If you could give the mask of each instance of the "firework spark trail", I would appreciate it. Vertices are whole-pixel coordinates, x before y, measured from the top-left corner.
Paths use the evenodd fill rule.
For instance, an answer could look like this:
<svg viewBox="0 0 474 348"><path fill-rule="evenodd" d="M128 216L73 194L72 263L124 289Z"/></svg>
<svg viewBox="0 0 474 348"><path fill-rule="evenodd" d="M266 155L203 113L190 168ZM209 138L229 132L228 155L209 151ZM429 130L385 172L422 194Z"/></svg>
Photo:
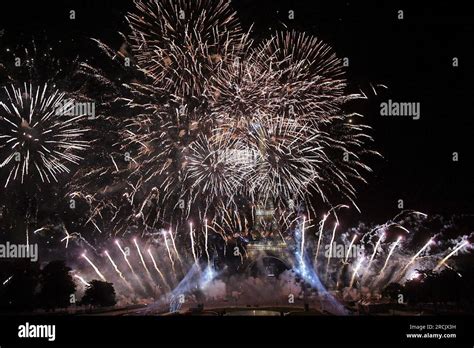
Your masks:
<svg viewBox="0 0 474 348"><path fill-rule="evenodd" d="M74 274L74 277L78 279L82 284L86 286L90 286L90 283L89 283L82 277L76 274Z"/></svg>
<svg viewBox="0 0 474 348"><path fill-rule="evenodd" d="M136 277L136 274L131 264L128 259L127 255L121 246L118 240L116 240L115 243L121 252L125 261L132 272Z"/></svg>
<svg viewBox="0 0 474 348"><path fill-rule="evenodd" d="M129 288L130 286L130 284L129 283L123 275L121 271L119 269L116 264L113 260L108 251L106 249L105 253L107 257L112 265L116 272L119 276L126 284Z"/></svg>
<svg viewBox="0 0 474 348"><path fill-rule="evenodd" d="M62 240L61 238L61 242L65 241L65 247L67 250L69 242L69 240L74 237L70 235L65 226L64 223L62 225L64 233L66 234L66 238L65 236ZM36 232L35 230L34 234Z"/></svg>
<svg viewBox="0 0 474 348"><path fill-rule="evenodd" d="M90 221L99 232L102 233L102 231L98 226L95 221L91 220Z"/></svg>
<svg viewBox="0 0 474 348"><path fill-rule="evenodd" d="M13 277L13 275L9 277L4 281L3 281L2 285L5 286Z"/></svg>
<svg viewBox="0 0 474 348"><path fill-rule="evenodd" d="M125 261L127 264L138 284L142 290L143 290L146 294L147 290L142 280L136 273L134 269L128 259L127 254L123 249L120 244L118 240L115 240L115 243L121 252Z"/></svg>
<svg viewBox="0 0 474 348"><path fill-rule="evenodd" d="M87 257L85 253L83 253L82 256L93 268L94 270L100 278L104 281L106 281L106 279L99 270L93 262Z"/></svg>
<svg viewBox="0 0 474 348"><path fill-rule="evenodd" d="M191 242L191 248L194 260L195 263L198 264L198 261L197 256L195 250L195 244L194 239L193 226L191 221L189 224L189 234Z"/></svg>
<svg viewBox="0 0 474 348"><path fill-rule="evenodd" d="M450 253L437 264L433 271L437 271L439 269L445 264L447 260L458 252L458 251L467 246L470 244L468 241L465 241L459 245Z"/></svg>
<svg viewBox="0 0 474 348"><path fill-rule="evenodd" d="M141 251L136 238L133 238L133 244L135 244L135 248L137 249L138 255L140 258L141 263L142 261L143 268L147 274L150 274L150 272L147 267Z"/></svg>
<svg viewBox="0 0 474 348"><path fill-rule="evenodd" d="M318 240L316 253L315 258L315 264L317 261L318 257L321 243L323 232L324 225L326 220L329 216L329 214L325 214L323 217L322 221L320 222L319 235Z"/></svg>
<svg viewBox="0 0 474 348"><path fill-rule="evenodd" d="M432 244L433 242L433 238L435 237L433 237L428 240L428 241L410 260L406 265L400 272L398 280L399 279L401 279L410 265L413 264L416 259L424 250L428 248L428 246Z"/></svg>
<svg viewBox="0 0 474 348"><path fill-rule="evenodd" d="M403 210L395 216L391 221L394 221L401 216L405 214L412 214L424 217L425 219L428 215L422 212L414 210Z"/></svg>
<svg viewBox="0 0 474 348"><path fill-rule="evenodd" d="M395 249L399 244L402 239L402 236L399 236L396 241L392 246L390 249L390 250L384 264L381 270L380 269L379 278L383 274L393 253Z"/></svg>
<svg viewBox="0 0 474 348"><path fill-rule="evenodd" d="M119 169L116 162L115 161L112 155L110 155L112 161L115 168L116 172L119 172Z"/></svg>
<svg viewBox="0 0 474 348"><path fill-rule="evenodd" d="M208 221L209 220L205 219L205 251L207 256L208 266L209 268L210 266L210 257L208 249Z"/></svg>
<svg viewBox="0 0 474 348"><path fill-rule="evenodd" d="M172 228L170 226L169 233L170 237L172 242L173 248L179 261L182 267L182 261L179 253L176 246L174 237L172 232Z"/></svg>
<svg viewBox="0 0 474 348"><path fill-rule="evenodd" d="M168 233L166 230L163 230L163 234L166 250L167 248L168 256L169 258L171 263L173 272L174 274L176 273L175 268L174 261L171 252L168 242L167 233L171 234L171 228Z"/></svg>
<svg viewBox="0 0 474 348"><path fill-rule="evenodd" d="M137 250L139 256L144 269L149 277L151 279L152 279L150 271L149 271L142 254L140 249L136 238L134 238L133 241Z"/></svg>
<svg viewBox="0 0 474 348"><path fill-rule="evenodd" d="M156 261L151 251L151 249L148 249L148 253L152 261L154 267L157 272L168 289L168 290L172 290L171 289L163 274L157 265Z"/></svg>
<svg viewBox="0 0 474 348"><path fill-rule="evenodd" d="M357 274L360 268L361 267L364 260L365 259L361 258L358 263L353 272L350 283L349 288L352 288Z"/></svg>
<svg viewBox="0 0 474 348"><path fill-rule="evenodd" d="M364 275L362 276L366 276L376 255L379 247L383 238L385 237L385 233L381 233L381 234L375 246L372 254L369 260L369 262L366 268L365 267Z"/></svg>
<svg viewBox="0 0 474 348"><path fill-rule="evenodd" d="M357 233L356 235L355 233L350 243L347 254L346 255L346 259L345 257L344 263L347 264L349 256L351 252L352 247L357 237Z"/></svg>
<svg viewBox="0 0 474 348"><path fill-rule="evenodd" d="M306 218L307 217L303 216L303 219L301 231L301 238L300 255L300 261L302 265L303 263L304 256L305 240L305 226Z"/></svg>
<svg viewBox="0 0 474 348"><path fill-rule="evenodd" d="M40 227L42 228L39 228L33 231L33 234L37 234L37 233L42 231L46 229L45 227ZM61 241L63 241L62 239Z"/></svg>
<svg viewBox="0 0 474 348"><path fill-rule="evenodd" d="M331 239L329 246L329 252L327 264L326 269L326 274L328 277L329 267L333 251L333 245L335 237L335 233L338 226L338 222L335 222Z"/></svg>

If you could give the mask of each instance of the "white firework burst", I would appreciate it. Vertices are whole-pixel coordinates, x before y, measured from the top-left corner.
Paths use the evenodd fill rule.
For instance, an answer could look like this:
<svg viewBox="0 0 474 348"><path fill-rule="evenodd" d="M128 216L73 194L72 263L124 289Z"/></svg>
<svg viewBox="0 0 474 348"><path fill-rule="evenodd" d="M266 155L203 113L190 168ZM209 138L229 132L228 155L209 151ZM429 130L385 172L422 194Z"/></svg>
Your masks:
<svg viewBox="0 0 474 348"><path fill-rule="evenodd" d="M317 140L320 135L312 129L303 125L292 119L280 117L254 119L249 123L247 132L248 146L258 153L256 161L248 181L249 191L254 200L266 202L269 198L273 202L287 202L291 199L298 201L303 200L311 187L315 183L318 176L317 168L322 161L322 147L317 147Z"/></svg>
<svg viewBox="0 0 474 348"><path fill-rule="evenodd" d="M332 204L341 199L355 203L355 181L364 179L364 174L371 169L364 162L370 137L365 126L353 121L360 115L346 112L346 102L360 98L358 93L349 93L341 62L331 47L315 37L299 32L278 33L255 47L248 33L242 30L228 0L136 0L134 9L126 16L132 33L125 38L130 45L130 58L135 60L133 78L116 84L102 74L100 69L86 69L86 73L121 91L111 103L123 108L125 116L109 112L119 127L121 151L130 154L131 161L124 165L124 180L134 188L130 195L137 216L143 218L147 226L188 224L187 220L205 217L222 221L224 215L237 216L243 221L252 219L257 207L267 203L280 211L294 213L296 206L313 210L316 203ZM121 55L100 42L99 46L112 60ZM222 159L221 153L234 154L238 160Z"/></svg>
<svg viewBox="0 0 474 348"><path fill-rule="evenodd" d="M322 124L332 122L334 118L339 116L344 103L351 99L355 99L360 96L346 93L346 82L343 76L343 69L342 62L336 55L332 48L317 38L301 32L292 31L290 32L278 32L269 39L265 41L255 50L259 53L255 56L260 60L260 64L269 70L275 70L279 72L278 78L280 85L279 91L281 111L290 117L301 118L313 122L316 127Z"/></svg>
<svg viewBox="0 0 474 348"><path fill-rule="evenodd" d="M39 86L25 83L22 89L14 86L4 87L0 103L0 168L6 173L5 188L11 183L18 180L23 184L28 177L39 177L44 182L58 181L58 174L71 172L67 164L78 164L81 158L77 153L89 148L87 142L81 139L86 131L78 125L79 121L87 115L82 113L71 117L58 113L67 103L66 95L51 87L46 84Z"/></svg>
<svg viewBox="0 0 474 348"><path fill-rule="evenodd" d="M190 180L190 190L196 192L193 196L204 198L207 202L208 206L212 203L221 202L227 198L227 203L232 202L235 195L240 193L245 180L251 168L251 157L249 158L246 147L242 144L235 140L218 135L210 138L200 135L197 140L190 145L189 154L187 157L187 180Z"/></svg>
<svg viewBox="0 0 474 348"><path fill-rule="evenodd" d="M246 57L236 59L230 64L222 65L209 81L207 94L209 95L210 104L214 117L221 119L225 123L230 123L230 126L236 126L239 122L243 122L254 117L268 117L275 113L280 107L281 100L279 96L280 86L278 81L279 73L277 70L273 70L262 67L257 56L259 52L256 51Z"/></svg>
<svg viewBox="0 0 474 348"><path fill-rule="evenodd" d="M221 0L163 0L143 1L135 1L136 10L126 16L132 31L129 40L139 67L153 80L153 85L165 92L180 97L189 97L198 96L203 93L207 79L220 64L234 58L235 51L242 49L244 37L236 13L231 9L229 1Z"/></svg>

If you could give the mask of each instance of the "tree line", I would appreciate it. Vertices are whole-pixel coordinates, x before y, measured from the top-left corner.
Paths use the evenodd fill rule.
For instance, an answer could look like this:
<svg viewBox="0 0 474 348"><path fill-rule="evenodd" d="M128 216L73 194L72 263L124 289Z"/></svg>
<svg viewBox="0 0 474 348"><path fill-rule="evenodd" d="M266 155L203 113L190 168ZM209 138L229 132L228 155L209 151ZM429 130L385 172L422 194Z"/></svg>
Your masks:
<svg viewBox="0 0 474 348"><path fill-rule="evenodd" d="M98 280L92 280L86 288L84 294L80 300L76 300L76 284L69 268L64 261L60 260L51 261L41 269L39 263L34 263L27 260L5 260L0 263L0 312L29 312L41 309L48 311L54 311L58 309L65 309L72 305L86 306L90 308L112 306L116 304L116 294L112 283L105 282Z"/></svg>

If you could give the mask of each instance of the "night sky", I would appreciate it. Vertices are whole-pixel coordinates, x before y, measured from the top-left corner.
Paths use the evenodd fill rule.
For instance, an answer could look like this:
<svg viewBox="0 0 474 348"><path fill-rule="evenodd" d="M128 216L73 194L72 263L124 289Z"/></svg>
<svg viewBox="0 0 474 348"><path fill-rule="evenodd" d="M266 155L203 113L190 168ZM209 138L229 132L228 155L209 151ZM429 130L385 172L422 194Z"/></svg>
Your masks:
<svg viewBox="0 0 474 348"><path fill-rule="evenodd" d="M371 219L381 223L397 213L397 199L404 199L406 208L427 212L447 214L472 212L474 193L471 165L474 158L472 144L474 125L472 114L474 103L472 95L474 24L467 8L459 2L445 2L439 5L430 2L428 7L424 2L377 1L253 0L233 0L234 5L245 27L254 24L254 38L258 41L276 30L285 28L302 30L317 36L332 46L340 57L350 57L348 72L349 88L355 92L362 90L370 99L358 106L365 115L365 122L374 128L375 148L385 156L372 162L374 173L368 176L368 185L359 186L358 204L362 211L362 220ZM0 50L13 49L36 38L47 41L56 53L67 59L78 58L85 61L97 53L89 38L94 37L118 49L122 43L116 31L127 31L124 15L132 6L132 2L105 0L76 1L24 2L19 1L3 4L0 13ZM421 119L416 121L409 118L385 118L380 116L380 103L389 100L421 103ZM371 85L385 84L389 89L376 88L377 96L373 93ZM459 68L452 67L452 57L459 57ZM295 20L288 20L288 10L295 10ZM76 10L76 20L69 20L70 9ZM459 162L452 162L452 154L459 151ZM404 10L404 20L398 20L398 10Z"/></svg>

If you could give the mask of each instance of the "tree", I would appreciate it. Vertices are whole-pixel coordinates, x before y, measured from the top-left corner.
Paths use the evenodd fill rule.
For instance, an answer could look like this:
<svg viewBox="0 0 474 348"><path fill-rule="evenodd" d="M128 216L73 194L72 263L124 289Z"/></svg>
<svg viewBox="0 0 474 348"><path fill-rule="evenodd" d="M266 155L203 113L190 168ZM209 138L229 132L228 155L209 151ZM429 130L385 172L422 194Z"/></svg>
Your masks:
<svg viewBox="0 0 474 348"><path fill-rule="evenodd" d="M392 300L394 301L398 301L398 296L403 293L403 286L398 283L390 283L383 289L382 294L383 296L388 297Z"/></svg>
<svg viewBox="0 0 474 348"><path fill-rule="evenodd" d="M41 289L38 297L39 301L40 307L47 309L64 308L68 307L71 303L70 299L76 288L76 285L70 273L71 269L67 267L64 261L51 261L42 269L40 279Z"/></svg>
<svg viewBox="0 0 474 348"><path fill-rule="evenodd" d="M407 299L407 302L412 305L417 305L417 304L426 302L426 294L423 281L420 279L415 278L410 280L406 282L404 287Z"/></svg>
<svg viewBox="0 0 474 348"><path fill-rule="evenodd" d="M444 269L439 275L439 280L438 284L439 288L439 302L444 303L450 302L459 303L462 297L462 292L466 285L465 283L466 277L463 277L455 271L450 269Z"/></svg>
<svg viewBox="0 0 474 348"><path fill-rule="evenodd" d="M105 282L97 280L91 280L90 284L86 290L81 302L82 304L87 305L104 307L108 306L112 306L116 304L116 296L114 288L112 283Z"/></svg>

